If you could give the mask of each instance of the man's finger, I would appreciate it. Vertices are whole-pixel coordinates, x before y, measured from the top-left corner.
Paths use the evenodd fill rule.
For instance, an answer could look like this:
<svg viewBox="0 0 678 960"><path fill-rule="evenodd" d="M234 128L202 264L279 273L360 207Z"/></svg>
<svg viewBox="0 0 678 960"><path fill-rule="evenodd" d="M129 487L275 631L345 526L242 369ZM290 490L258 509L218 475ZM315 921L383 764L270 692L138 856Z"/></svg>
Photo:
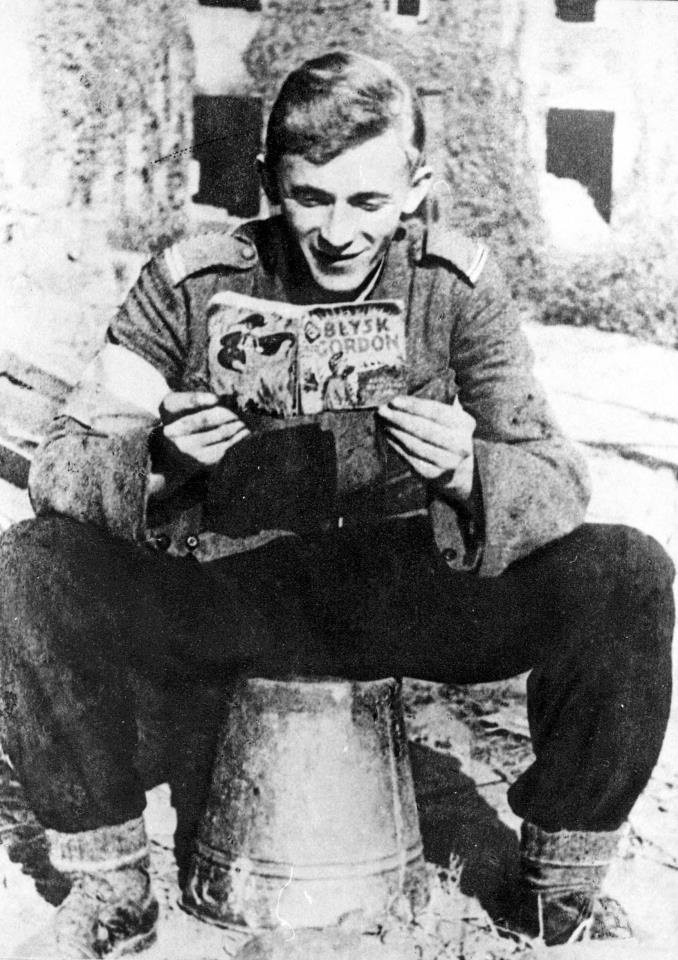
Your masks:
<svg viewBox="0 0 678 960"><path fill-rule="evenodd" d="M442 448L427 442L407 432L392 428L387 428L387 436L395 440L399 446L420 460L428 463L440 470L453 470L468 453L463 449Z"/></svg>
<svg viewBox="0 0 678 960"><path fill-rule="evenodd" d="M472 417L464 410L459 401L455 399L453 403L446 403L435 400L413 396L399 395L391 400L386 407L395 410L399 410L414 416L434 421L444 426L449 426L453 427L462 424L468 428L472 429L475 423Z"/></svg>
<svg viewBox="0 0 678 960"><path fill-rule="evenodd" d="M231 437L224 441L224 452L251 435L251 431L247 428L243 426L242 429L237 430Z"/></svg>
<svg viewBox="0 0 678 960"><path fill-rule="evenodd" d="M160 415L163 422L168 422L193 411L213 407L218 404L218 399L215 394L207 391L173 391L165 396L160 405Z"/></svg>
<svg viewBox="0 0 678 960"><path fill-rule="evenodd" d="M379 410L380 415L387 423L387 429L391 427L399 429L429 443L447 450L455 437L455 433L451 432L449 427L445 427L435 421L398 410L387 407Z"/></svg>
<svg viewBox="0 0 678 960"><path fill-rule="evenodd" d="M417 457L406 450L393 438L389 436L386 440L389 444L413 469L419 476L426 480L433 480L438 476L440 472L428 462Z"/></svg>
<svg viewBox="0 0 678 960"><path fill-rule="evenodd" d="M203 432L225 424L241 424L242 422L232 411L220 406L216 406L183 415L172 421L165 426L165 436L172 437L185 436Z"/></svg>
<svg viewBox="0 0 678 960"><path fill-rule="evenodd" d="M250 431L241 421L237 420L225 424L213 431L210 431L206 434L199 434L200 438L205 440L204 446L209 446L218 443L225 443L229 446L238 441L250 435Z"/></svg>
<svg viewBox="0 0 678 960"><path fill-rule="evenodd" d="M221 425L217 428L174 438L175 447L184 454L201 461L203 451L215 446L226 443L230 445L237 440L243 439L249 434L249 430L241 423L230 423Z"/></svg>

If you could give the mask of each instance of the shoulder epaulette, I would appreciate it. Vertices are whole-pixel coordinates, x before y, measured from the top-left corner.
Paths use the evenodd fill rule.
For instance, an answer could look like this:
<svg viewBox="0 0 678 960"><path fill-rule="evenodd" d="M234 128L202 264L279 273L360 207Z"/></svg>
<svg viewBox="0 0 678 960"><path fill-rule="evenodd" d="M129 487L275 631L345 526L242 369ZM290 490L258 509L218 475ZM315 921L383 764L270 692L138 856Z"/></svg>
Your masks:
<svg viewBox="0 0 678 960"><path fill-rule="evenodd" d="M488 258L488 249L484 244L469 237L439 222L428 224L424 246L424 254L446 261L457 271L463 275L471 285L475 286L479 280Z"/></svg>
<svg viewBox="0 0 678 960"><path fill-rule="evenodd" d="M224 267L240 270L248 270L256 265L258 257L256 248L249 238L240 234L216 231L195 235L177 242L166 248L162 255L173 285L177 285L191 275L213 267Z"/></svg>

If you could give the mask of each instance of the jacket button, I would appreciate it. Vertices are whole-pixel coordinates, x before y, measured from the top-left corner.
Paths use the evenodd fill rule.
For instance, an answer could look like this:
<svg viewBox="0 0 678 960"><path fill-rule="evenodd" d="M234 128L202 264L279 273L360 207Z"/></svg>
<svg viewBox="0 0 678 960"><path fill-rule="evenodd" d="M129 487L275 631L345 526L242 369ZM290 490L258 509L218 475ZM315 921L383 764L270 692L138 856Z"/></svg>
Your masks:
<svg viewBox="0 0 678 960"><path fill-rule="evenodd" d="M171 540L170 536L164 533L162 533L150 538L148 542L150 546L151 546L155 549L163 552L168 550L171 544Z"/></svg>
<svg viewBox="0 0 678 960"><path fill-rule="evenodd" d="M253 246L248 244L243 246L241 252L241 256L244 260L249 261L253 260L256 256L256 252Z"/></svg>
<svg viewBox="0 0 678 960"><path fill-rule="evenodd" d="M442 550L442 556L445 561L451 562L457 559L458 554L456 550L452 548L446 548Z"/></svg>
<svg viewBox="0 0 678 960"><path fill-rule="evenodd" d="M199 545L199 540L197 536L193 535L188 535L185 540L185 544L186 548L190 551L196 550Z"/></svg>

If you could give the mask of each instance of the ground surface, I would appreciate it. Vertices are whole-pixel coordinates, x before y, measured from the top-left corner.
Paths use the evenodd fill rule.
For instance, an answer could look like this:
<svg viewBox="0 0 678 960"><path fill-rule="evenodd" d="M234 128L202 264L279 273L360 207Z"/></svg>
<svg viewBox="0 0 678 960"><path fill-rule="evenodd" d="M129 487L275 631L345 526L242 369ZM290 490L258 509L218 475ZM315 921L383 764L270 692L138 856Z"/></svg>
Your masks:
<svg viewBox="0 0 678 960"><path fill-rule="evenodd" d="M507 684L461 689L414 683L407 685L406 711L425 850L435 884L435 896L426 923L414 939L403 935L402 925L362 939L349 929L320 944L309 935L252 945L242 959L303 960L328 956L349 960L461 957L477 960L539 953L538 946L500 938L491 921L500 888L516 871L517 823L506 804L506 786L531 759L524 714L524 683L519 680ZM676 560L678 552L678 353L634 342L626 337L570 328L546 328L527 324L540 371L561 420L571 434L586 443L594 481L591 519L630 523L656 535ZM599 957L673 958L678 937L678 710L675 706L659 766L631 818L631 831L608 882L609 891L627 905L639 938L635 944L595 952ZM0 767L0 960L10 957L20 941L48 920L65 891L63 881L45 868L44 844L39 830L31 823L7 767ZM243 943L180 912L172 851L173 813L165 786L149 794L148 822L152 839L156 882L164 906L160 943L147 954L150 960L207 960L234 955ZM0 523L31 513L23 493L0 483ZM573 959L582 952L568 947L564 955ZM550 960L556 960L561 951L549 951ZM454 883L461 862L461 884Z"/></svg>

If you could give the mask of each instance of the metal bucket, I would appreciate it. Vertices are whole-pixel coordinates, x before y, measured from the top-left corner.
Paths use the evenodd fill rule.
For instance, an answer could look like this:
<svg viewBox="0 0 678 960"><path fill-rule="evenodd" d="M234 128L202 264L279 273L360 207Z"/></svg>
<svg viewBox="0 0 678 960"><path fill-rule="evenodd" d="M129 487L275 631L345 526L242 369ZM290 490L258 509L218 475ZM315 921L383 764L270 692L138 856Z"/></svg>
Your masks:
<svg viewBox="0 0 678 960"><path fill-rule="evenodd" d="M390 678L362 683L333 679L280 681L256 678L247 680L236 693L223 731L215 763L211 792L190 868L182 905L203 920L226 926L235 925L257 930L279 927L320 927L336 923L343 915L360 910L369 918L385 918L396 901L406 898L414 912L428 901L428 889L398 682Z"/></svg>

